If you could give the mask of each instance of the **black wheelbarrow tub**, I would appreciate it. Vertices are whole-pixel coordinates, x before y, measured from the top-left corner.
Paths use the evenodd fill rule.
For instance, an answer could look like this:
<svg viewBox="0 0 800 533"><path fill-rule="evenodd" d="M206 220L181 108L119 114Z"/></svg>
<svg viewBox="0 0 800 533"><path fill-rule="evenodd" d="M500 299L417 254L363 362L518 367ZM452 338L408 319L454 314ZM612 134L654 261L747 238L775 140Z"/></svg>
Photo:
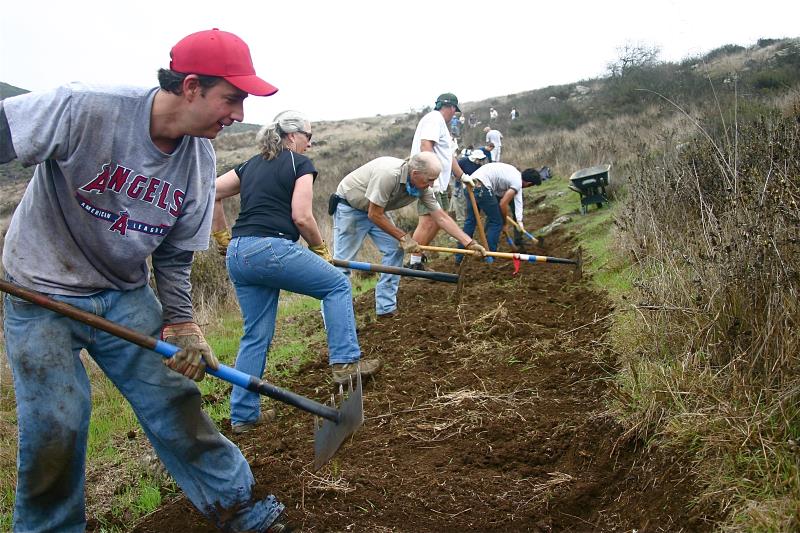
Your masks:
<svg viewBox="0 0 800 533"><path fill-rule="evenodd" d="M581 199L581 213L586 214L589 205L596 204L598 208L608 201L605 190L609 183L610 179L609 173L611 165L599 165L578 170L571 175L569 188L579 194Z"/></svg>

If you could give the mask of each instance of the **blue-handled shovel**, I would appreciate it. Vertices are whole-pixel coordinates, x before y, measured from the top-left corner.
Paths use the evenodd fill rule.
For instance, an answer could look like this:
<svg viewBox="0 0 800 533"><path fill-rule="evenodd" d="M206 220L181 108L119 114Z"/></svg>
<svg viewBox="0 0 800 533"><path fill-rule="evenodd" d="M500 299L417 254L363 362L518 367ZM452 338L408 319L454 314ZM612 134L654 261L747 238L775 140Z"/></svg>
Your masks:
<svg viewBox="0 0 800 533"><path fill-rule="evenodd" d="M334 455L346 438L353 434L364 422L361 374L357 373L355 386L350 382L347 399L341 386L339 391L343 401L339 410L333 408L251 376L221 363L217 371L206 367L206 373L256 393L267 396L322 418L321 424L317 418L314 445L315 455L314 468L318 469L329 461ZM180 349L174 345L161 341L72 306L52 299L42 294L5 281L0 280L0 290L138 345L154 351L167 358L176 354Z"/></svg>

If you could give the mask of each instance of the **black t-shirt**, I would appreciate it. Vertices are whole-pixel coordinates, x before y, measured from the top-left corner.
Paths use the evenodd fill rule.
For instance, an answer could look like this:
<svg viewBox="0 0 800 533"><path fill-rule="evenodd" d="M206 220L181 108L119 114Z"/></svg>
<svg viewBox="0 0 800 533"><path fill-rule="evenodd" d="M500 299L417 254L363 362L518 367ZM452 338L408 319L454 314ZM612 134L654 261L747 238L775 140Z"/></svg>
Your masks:
<svg viewBox="0 0 800 533"><path fill-rule="evenodd" d="M274 160L266 160L259 154L234 169L241 182L240 190L241 208L237 220L232 229L232 237L254 236L263 237L278 237L297 241L300 236L299 232L292 219L291 203L296 179L310 173L316 180L317 172L312 161L303 155L284 149Z"/></svg>

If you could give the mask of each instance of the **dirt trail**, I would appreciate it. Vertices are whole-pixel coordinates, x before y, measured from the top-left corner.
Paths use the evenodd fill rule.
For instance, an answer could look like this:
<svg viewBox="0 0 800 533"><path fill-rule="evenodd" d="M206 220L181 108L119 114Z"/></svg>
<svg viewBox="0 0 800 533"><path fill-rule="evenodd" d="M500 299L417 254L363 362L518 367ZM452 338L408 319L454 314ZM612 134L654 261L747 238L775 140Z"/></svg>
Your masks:
<svg viewBox="0 0 800 533"><path fill-rule="evenodd" d="M273 492L287 504L291 518L306 531L422 532L435 531L699 531L709 526L686 510L695 488L676 463L626 438L606 412L604 403L615 368L615 358L606 340L611 307L604 296L572 280L570 267L523 264L519 275L512 277L513 265L506 261L489 266L469 263L466 268L467 281L459 307L450 301L455 286L405 278L400 285L400 317L375 322L372 293L356 300L361 345L366 357L380 356L386 365L378 378L365 384L365 425L326 468L313 474L311 416L283 407L276 427L243 437L233 436L252 464L260 490ZM176 499L146 518L135 530L140 533L214 531L184 499ZM318 399L329 390L324 347L319 360L282 385ZM572 246L558 235L550 237L547 254L570 257ZM434 260L434 269L454 271L451 257ZM548 221L546 214L534 215L528 225L537 228ZM310 327L320 327L315 316L309 315Z"/></svg>

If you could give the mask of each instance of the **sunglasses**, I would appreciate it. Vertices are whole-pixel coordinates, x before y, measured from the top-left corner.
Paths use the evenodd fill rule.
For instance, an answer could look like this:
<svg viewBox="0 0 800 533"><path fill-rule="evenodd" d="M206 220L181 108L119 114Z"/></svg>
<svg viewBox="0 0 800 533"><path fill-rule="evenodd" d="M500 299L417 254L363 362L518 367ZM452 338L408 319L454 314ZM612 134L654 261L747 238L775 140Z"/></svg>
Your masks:
<svg viewBox="0 0 800 533"><path fill-rule="evenodd" d="M297 132L303 134L307 139L310 142L312 138L312 133L307 132L302 130L298 130Z"/></svg>

